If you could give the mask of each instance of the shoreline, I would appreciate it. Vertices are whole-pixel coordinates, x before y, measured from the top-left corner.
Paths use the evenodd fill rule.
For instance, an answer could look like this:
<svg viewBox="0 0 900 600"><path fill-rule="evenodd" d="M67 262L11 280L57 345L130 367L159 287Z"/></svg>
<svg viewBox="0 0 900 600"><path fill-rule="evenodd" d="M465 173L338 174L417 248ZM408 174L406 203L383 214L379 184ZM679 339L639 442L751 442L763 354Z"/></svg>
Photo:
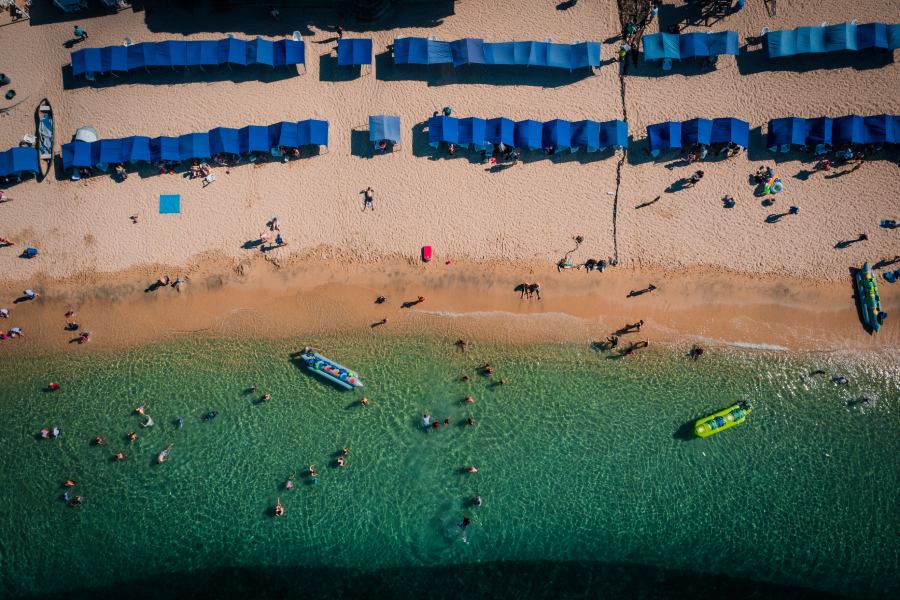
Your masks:
<svg viewBox="0 0 900 600"><path fill-rule="evenodd" d="M455 339L514 343L597 342L626 324L644 320L642 331L622 336L622 343L641 340L670 345L697 343L755 349L803 351L878 350L900 347L896 327L871 335L864 330L854 304L851 281L837 283L776 276L756 276L696 269L666 272L612 267L603 272L559 271L545 263L478 262L464 261L422 263L390 257L360 264L321 259L322 249L313 256L283 260L259 256L238 261L206 254L181 269L146 266L113 274L87 273L65 279L33 278L26 282L0 284L0 294L15 299L28 286L42 294L37 300L9 305L11 317L2 325L23 327L27 337L0 344L0 353L83 351L132 347L207 333L275 340L323 332L373 337L388 335L430 334ZM71 344L77 334L64 331L64 313L70 308L77 310L77 322L94 335L88 345ZM149 291L148 286L165 273L188 280L181 293L170 287ZM540 281L542 299L520 299L517 284ZM884 300L886 313L900 312L900 301L889 294ZM651 282L657 290L629 299L628 291L645 288ZM427 300L406 309L402 303L415 301L419 295ZM388 298L384 304L374 303L380 294Z"/></svg>

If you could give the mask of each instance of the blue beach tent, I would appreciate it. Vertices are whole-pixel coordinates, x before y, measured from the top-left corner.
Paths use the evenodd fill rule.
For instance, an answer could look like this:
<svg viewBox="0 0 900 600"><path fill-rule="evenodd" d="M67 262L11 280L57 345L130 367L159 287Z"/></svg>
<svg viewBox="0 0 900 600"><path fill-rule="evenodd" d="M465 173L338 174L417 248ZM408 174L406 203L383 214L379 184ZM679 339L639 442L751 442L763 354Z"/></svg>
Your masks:
<svg viewBox="0 0 900 600"><path fill-rule="evenodd" d="M644 56L645 60L660 61L667 59L678 60L689 58L707 57L727 54L736 56L739 52L739 39L737 33L733 31L725 31L716 33L694 32L682 34L658 33L646 35L642 39Z"/></svg>
<svg viewBox="0 0 900 600"><path fill-rule="evenodd" d="M311 119L301 122L300 130L305 131L308 126L309 137L307 142L305 138L300 140L302 145L307 145L328 146L328 135L329 125L327 121L323 120Z"/></svg>
<svg viewBox="0 0 900 600"><path fill-rule="evenodd" d="M96 164L103 165L108 165L123 162L122 158L123 152L123 145L121 139L105 139L96 142L99 146L99 157Z"/></svg>
<svg viewBox="0 0 900 600"><path fill-rule="evenodd" d="M896 31L897 25L888 25L880 23L872 23L860 25L852 22L833 25L802 27L791 30L770 31L766 33L766 54L771 58L787 57L800 54L815 54L844 51L856 51L874 48L887 49L894 49L899 46L892 40L892 28Z"/></svg>
<svg viewBox="0 0 900 600"><path fill-rule="evenodd" d="M73 74L77 76L85 72L103 72L102 53L100 48L86 48L76 53L73 53L72 63L73 67Z"/></svg>
<svg viewBox="0 0 900 600"><path fill-rule="evenodd" d="M180 158L183 160L207 158L211 158L211 156L208 133L191 133L178 136Z"/></svg>
<svg viewBox="0 0 900 600"><path fill-rule="evenodd" d="M681 136L681 122L666 122L648 126L647 130L650 149L653 156L657 155L663 150L682 147Z"/></svg>
<svg viewBox="0 0 900 600"><path fill-rule="evenodd" d="M156 138L152 138L150 142L151 156L154 162L160 161L173 162L179 162L183 161L179 146L179 138L166 136L161 136Z"/></svg>
<svg viewBox="0 0 900 600"><path fill-rule="evenodd" d="M248 63L248 55L247 42L236 38L230 37L220 41L219 50L219 62L240 65L245 67Z"/></svg>
<svg viewBox="0 0 900 600"><path fill-rule="evenodd" d="M868 24L857 25L856 31L857 35L856 41L858 50L874 48L886 49L889 47L888 40L888 29L886 25L882 23L870 23Z"/></svg>
<svg viewBox="0 0 900 600"><path fill-rule="evenodd" d="M126 72L129 70L128 61L128 56L127 47L123 46L114 46L102 49L101 55L103 72Z"/></svg>
<svg viewBox="0 0 900 600"><path fill-rule="evenodd" d="M723 144L734 143L746 149L749 145L749 132L750 128L748 122L734 118L717 118L712 120L712 126L710 136L710 142L714 144L723 143Z"/></svg>
<svg viewBox="0 0 900 600"><path fill-rule="evenodd" d="M543 128L542 123L532 120L523 120L515 123L514 138L516 147L531 150L542 149Z"/></svg>
<svg viewBox="0 0 900 600"><path fill-rule="evenodd" d="M20 176L27 173L36 173L40 170L38 158L38 152L36 148L28 147L14 147L4 152L0 153L0 176L6 177L11 176Z"/></svg>
<svg viewBox="0 0 900 600"><path fill-rule="evenodd" d="M337 61L339 66L344 66L367 65L372 63L372 39L355 39L343 38L338 40L337 55Z"/></svg>
<svg viewBox="0 0 900 600"><path fill-rule="evenodd" d="M205 40L193 43L187 45L186 60L186 66L212 66L221 64L219 57L219 41L209 41Z"/></svg>
<svg viewBox="0 0 900 600"><path fill-rule="evenodd" d="M298 124L295 122L281 122L269 126L269 138L273 148L279 147L294 148L299 148L300 146L298 131Z"/></svg>
<svg viewBox="0 0 900 600"><path fill-rule="evenodd" d="M381 140L386 140L396 144L400 141L400 116L376 115L378 116L369 116L369 140L374 144L378 144Z"/></svg>
<svg viewBox="0 0 900 600"><path fill-rule="evenodd" d="M863 126L865 131L866 143L877 144L883 144L888 143L893 144L898 142L895 136L894 118L890 115L886 115L868 116L863 118Z"/></svg>
<svg viewBox="0 0 900 600"><path fill-rule="evenodd" d="M249 125L238 130L238 139L240 154L246 154L252 152L269 152L271 149L268 136L268 128L265 126L253 125Z"/></svg>
<svg viewBox="0 0 900 600"><path fill-rule="evenodd" d="M542 131L542 146L545 148L554 148L556 152L572 149L571 126L571 122L558 119L554 119L543 124Z"/></svg>
<svg viewBox="0 0 900 600"><path fill-rule="evenodd" d="M487 148L489 144L487 140L487 122L485 119L473 117L459 119L458 124L458 138L461 145L471 146L478 150L482 150Z"/></svg>
<svg viewBox="0 0 900 600"><path fill-rule="evenodd" d="M807 145L815 145L820 144L833 145L833 119L826 117L807 119L808 124Z"/></svg>
<svg viewBox="0 0 900 600"><path fill-rule="evenodd" d="M571 123L571 143L573 150L582 149L588 152L595 152L601 147L600 142L600 123L589 120L584 120Z"/></svg>
<svg viewBox="0 0 900 600"><path fill-rule="evenodd" d="M451 42L449 43L453 66L457 67L466 64L485 64L484 40L476 38L467 38Z"/></svg>
<svg viewBox="0 0 900 600"><path fill-rule="evenodd" d="M120 162L128 162L132 163L141 162L151 162L150 138L143 136L132 136L122 139L122 150Z"/></svg>
<svg viewBox="0 0 900 600"><path fill-rule="evenodd" d="M832 129L832 135L834 143L838 145L849 144L863 144L868 142L863 117L855 115L848 115L834 119Z"/></svg>
<svg viewBox="0 0 900 600"><path fill-rule="evenodd" d="M489 43L484 46L485 60L486 64L495 65L513 65L517 64L514 42Z"/></svg>
<svg viewBox="0 0 900 600"><path fill-rule="evenodd" d="M497 118L487 119L486 124L486 137L488 142L495 145L503 144L511 148L515 146L515 122L508 118Z"/></svg>
<svg viewBox="0 0 900 600"><path fill-rule="evenodd" d="M601 63L600 53L601 45L599 42L583 42L570 45L571 53L569 70L591 67L599 67Z"/></svg>
<svg viewBox="0 0 900 600"><path fill-rule="evenodd" d="M275 42L257 37L248 45L248 49L251 60L251 64L261 64L275 67Z"/></svg>
<svg viewBox="0 0 900 600"><path fill-rule="evenodd" d="M806 119L795 117L787 117L770 120L768 125L767 138L767 149L774 151L779 148L786 152L790 146L801 146L806 145L809 129L809 125Z"/></svg>
<svg viewBox="0 0 900 600"><path fill-rule="evenodd" d="M236 155L240 154L239 132L237 129L222 127L218 127L208 131L209 146L210 152L214 155L222 153Z"/></svg>
<svg viewBox="0 0 900 600"><path fill-rule="evenodd" d="M458 118L439 115L430 118L428 122L428 142L432 147L436 147L442 142L452 143L456 144L459 143L458 124Z"/></svg>
<svg viewBox="0 0 900 600"><path fill-rule="evenodd" d="M61 152L63 162L64 169L74 168L84 168L91 167L99 163L99 142L91 142L75 141L62 145Z"/></svg>
<svg viewBox="0 0 900 600"><path fill-rule="evenodd" d="M288 65L305 65L305 45L303 41L297 40L287 39L285 40L279 40L275 42L275 57L274 66L278 67Z"/></svg>
<svg viewBox="0 0 900 600"><path fill-rule="evenodd" d="M628 136L627 123L620 120L614 120L601 123L599 129L599 148L603 149L611 147L618 149L627 147L628 143Z"/></svg>
<svg viewBox="0 0 900 600"><path fill-rule="evenodd" d="M681 123L681 147L692 146L698 144L707 145L711 144L712 120L707 119L695 118Z"/></svg>
<svg viewBox="0 0 900 600"><path fill-rule="evenodd" d="M395 39L393 48L394 64L417 64L421 65L450 64L454 62L451 47L451 43L447 42L417 37L403 37Z"/></svg>

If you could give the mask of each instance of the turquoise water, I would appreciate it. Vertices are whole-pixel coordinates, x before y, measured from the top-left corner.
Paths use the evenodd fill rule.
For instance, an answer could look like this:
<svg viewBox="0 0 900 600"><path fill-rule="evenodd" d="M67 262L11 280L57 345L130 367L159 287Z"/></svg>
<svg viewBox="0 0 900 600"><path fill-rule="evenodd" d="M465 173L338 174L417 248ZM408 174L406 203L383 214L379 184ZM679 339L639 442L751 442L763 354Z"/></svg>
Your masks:
<svg viewBox="0 0 900 600"><path fill-rule="evenodd" d="M420 595L438 590L505 597L538 596L553 588L559 597L690 595L719 588L770 597L822 592L855 597L896 597L900 593L897 491L900 487L900 369L831 357L770 352L712 352L695 364L674 350L659 350L616 361L581 346L475 347L465 354L455 351L450 340L406 338L371 340L315 339L319 351L361 372L371 406L359 407L360 393L339 391L292 365L287 356L304 343L200 340L91 357L73 353L28 359L6 356L0 403L0 457L4 492L0 500L0 597L129 593L160 597L203 585L216 597L275 596L300 589L322 596ZM706 440L685 440L684 425L741 399L754 403L747 423ZM86 500L78 509L65 506L61 483L71 477ZM451 427L425 433L419 424L423 412L452 419ZM805 374L818 367L850 377L847 387ZM157 426L143 430L133 408L144 403ZM55 424L63 430L57 440L34 439L40 428ZM846 402L863 394L875 400L874 407L848 408ZM333 459L342 447L350 448L348 469L336 468ZM489 360L496 370L493 379L475 374L475 367ZM318 486L303 476L310 462L318 467ZM172 443L170 460L156 466L155 455ZM279 496L287 513L279 520L270 513ZM281 487L292 472L298 476L295 490ZM41 391L50 380L63 385L56 393ZM211 423L199 418L210 409L220 413ZM107 437L104 447L90 445L95 434ZM132 429L141 436L135 444L123 439ZM117 450L129 455L122 463L110 459ZM472 520L464 535L459 525L464 515ZM257 401L264 390L274 397L268 404ZM477 475L461 472L466 465L478 465ZM475 405L460 402L470 392ZM484 505L470 505L477 493Z"/></svg>

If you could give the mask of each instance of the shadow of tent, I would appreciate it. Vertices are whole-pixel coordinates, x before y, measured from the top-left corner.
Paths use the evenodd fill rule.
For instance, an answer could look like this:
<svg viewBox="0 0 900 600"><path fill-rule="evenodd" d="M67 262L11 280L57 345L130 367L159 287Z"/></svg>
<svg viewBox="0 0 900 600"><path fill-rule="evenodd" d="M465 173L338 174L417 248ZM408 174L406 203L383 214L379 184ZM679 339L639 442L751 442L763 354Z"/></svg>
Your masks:
<svg viewBox="0 0 900 600"><path fill-rule="evenodd" d="M75 12L68 13L55 6L52 1L42 2L32 2L29 8L29 26L36 26L56 23L84 21L95 18L114 14L124 11L141 12L145 3L140 0L133 0L128 7L121 9L110 7L102 2L87 2L87 8L81 9Z"/></svg>
<svg viewBox="0 0 900 600"><path fill-rule="evenodd" d="M355 2L309 2L298 0L287 2L228 2L221 0L194 0L190 2L173 2L169 0L143 0L145 12L145 24L151 32L190 35L200 33L234 33L240 35L274 37L290 36L295 29L307 37L322 31L333 31L336 24L351 24L353 32L363 32L409 28L430 28L440 26L445 18L454 14L455 0L432 0L428 2L404 3L392 0L392 8L384 17L370 23L358 20L353 9ZM269 5L276 5L281 14L277 20L271 18L268 12ZM314 8L329 4L334 8Z"/></svg>
<svg viewBox="0 0 900 600"><path fill-rule="evenodd" d="M336 55L330 52L320 55L319 68L320 80L331 82L351 81L360 78L362 73L362 69L360 65L346 66L339 66Z"/></svg>
<svg viewBox="0 0 900 600"><path fill-rule="evenodd" d="M368 129L351 129L351 155L366 158L371 158L375 155L373 146L369 139L369 133Z"/></svg>
<svg viewBox="0 0 900 600"><path fill-rule="evenodd" d="M875 49L852 52L835 52L824 54L808 54L782 58L770 59L767 55L765 48L761 47L752 51L746 45L741 47L737 59L738 70L741 75L787 71L802 72L851 68L858 70L864 70L881 68L893 62L893 52L884 50Z"/></svg>

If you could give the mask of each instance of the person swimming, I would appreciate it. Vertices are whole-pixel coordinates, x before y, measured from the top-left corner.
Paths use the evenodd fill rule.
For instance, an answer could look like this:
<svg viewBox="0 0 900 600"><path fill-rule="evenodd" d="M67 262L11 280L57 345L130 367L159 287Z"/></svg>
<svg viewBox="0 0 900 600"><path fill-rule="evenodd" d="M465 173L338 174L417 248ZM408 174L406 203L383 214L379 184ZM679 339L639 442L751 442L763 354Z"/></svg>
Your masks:
<svg viewBox="0 0 900 600"><path fill-rule="evenodd" d="M70 479L64 482L64 484L63 484L65 488L70 488L76 486L76 482Z"/></svg>
<svg viewBox="0 0 900 600"><path fill-rule="evenodd" d="M285 489L290 490L294 489L294 480L295 476L292 472L292 475L288 478L284 484Z"/></svg>
<svg viewBox="0 0 900 600"><path fill-rule="evenodd" d="M347 462L345 458L341 456L336 459L337 466L341 468L345 468L347 466Z"/></svg>
<svg viewBox="0 0 900 600"><path fill-rule="evenodd" d="M153 427L155 424L152 418L148 415L147 417L146 415L146 420L142 423L142 427L149 428L149 427Z"/></svg>
<svg viewBox="0 0 900 600"><path fill-rule="evenodd" d="M284 515L284 508L280 501L279 497L276 502L276 507L275 505L274 513L276 517L280 517Z"/></svg>
<svg viewBox="0 0 900 600"><path fill-rule="evenodd" d="M52 438L58 438L61 432L59 428L59 427L54 426L51 431L50 434Z"/></svg>
<svg viewBox="0 0 900 600"><path fill-rule="evenodd" d="M105 439L101 436L96 436L93 441L93 444L97 446L102 445L105 443Z"/></svg>
<svg viewBox="0 0 900 600"><path fill-rule="evenodd" d="M830 380L836 384L841 385L845 385L849 383L849 380L844 376L835 376Z"/></svg>
<svg viewBox="0 0 900 600"><path fill-rule="evenodd" d="M431 425L432 420L431 416L426 413L424 413L422 419L422 424L423 428L429 428Z"/></svg>
<svg viewBox="0 0 900 600"><path fill-rule="evenodd" d="M145 410L146 406L142 404L143 405L138 406L134 411L135 413L143 416L145 414Z"/></svg>
<svg viewBox="0 0 900 600"><path fill-rule="evenodd" d="M210 421L214 419L218 414L218 412L216 411L209 411L203 416L203 420L206 421Z"/></svg>
<svg viewBox="0 0 900 600"><path fill-rule="evenodd" d="M127 439L128 437L129 441L133 442L137 441L138 437L136 433L137 432L132 431L127 434Z"/></svg>
<svg viewBox="0 0 900 600"><path fill-rule="evenodd" d="M467 395L464 401L464 403L469 404L474 404L475 402L475 400L471 394L469 395Z"/></svg>
<svg viewBox="0 0 900 600"><path fill-rule="evenodd" d="M476 495L473 500L472 502L474 506L478 507L482 506L482 499L480 495Z"/></svg>
<svg viewBox="0 0 900 600"><path fill-rule="evenodd" d="M317 477L317 473L314 464L311 464L308 468L308 472L309 476L313 478Z"/></svg>
<svg viewBox="0 0 900 600"><path fill-rule="evenodd" d="M467 527L471 524L471 522L469 518L464 516L462 522L458 525L460 529L464 529Z"/></svg>
<svg viewBox="0 0 900 600"><path fill-rule="evenodd" d="M125 459L126 457L126 455L124 453L120 452L114 455L115 460L120 461Z"/></svg>
<svg viewBox="0 0 900 600"><path fill-rule="evenodd" d="M83 502L83 497L79 495L75 495L69 503L70 508L71 507L75 507L81 505Z"/></svg>
<svg viewBox="0 0 900 600"><path fill-rule="evenodd" d="M184 420L182 416L177 416L175 420L176 426L180 429L182 428L184 424Z"/></svg>

